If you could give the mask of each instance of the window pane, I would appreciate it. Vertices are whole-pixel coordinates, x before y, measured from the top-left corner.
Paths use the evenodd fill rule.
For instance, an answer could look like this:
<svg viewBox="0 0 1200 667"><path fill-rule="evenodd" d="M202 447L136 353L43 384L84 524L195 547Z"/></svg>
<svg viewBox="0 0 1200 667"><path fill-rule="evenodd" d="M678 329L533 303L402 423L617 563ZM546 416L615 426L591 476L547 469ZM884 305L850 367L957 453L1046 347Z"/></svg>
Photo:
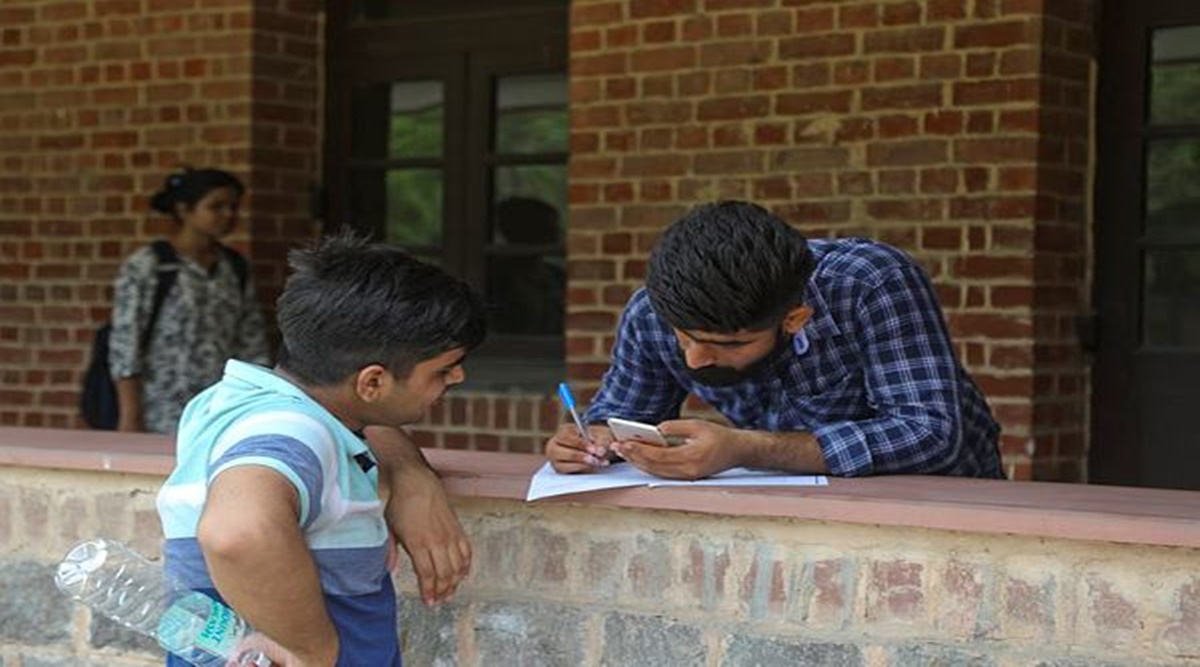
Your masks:
<svg viewBox="0 0 1200 667"><path fill-rule="evenodd" d="M440 249L442 237L442 177L439 169L397 169L388 171L376 170L358 170L352 175L350 198L354 227L381 229L388 241L415 251L421 250L427 255L429 250Z"/></svg>
<svg viewBox="0 0 1200 667"><path fill-rule="evenodd" d="M1156 30L1152 38L1152 55L1150 105L1150 119L1152 124L1177 124L1200 123L1200 26L1187 26Z"/></svg>
<svg viewBox="0 0 1200 667"><path fill-rule="evenodd" d="M491 314L491 327L498 334L561 336L563 329L565 274L565 259L563 251L565 198L565 168L557 165L498 167L495 178L496 202L493 217L492 242L488 249L487 295Z"/></svg>
<svg viewBox="0 0 1200 667"><path fill-rule="evenodd" d="M1152 59L1155 63L1173 60L1194 59L1200 60L1200 24L1154 30L1152 38Z"/></svg>
<svg viewBox="0 0 1200 667"><path fill-rule="evenodd" d="M553 238L547 228L536 232L517 229L517 227L528 224L520 219L501 220L497 214L490 239L495 243L511 242L514 234L523 238L538 238L537 244L560 243L565 236L566 204L566 168L561 165L528 165L520 166L499 167L494 170L494 193L498 215L504 201L513 198L523 198L536 200L545 204L556 213ZM502 228L502 224L510 231L506 234Z"/></svg>
<svg viewBox="0 0 1200 667"><path fill-rule="evenodd" d="M567 148L568 115L567 110L567 77L562 72L551 74L498 77L496 87L496 135L494 141L496 153L503 155L565 152Z"/></svg>
<svg viewBox="0 0 1200 667"><path fill-rule="evenodd" d="M354 89L352 104L351 150L354 158L371 159L437 158L442 155L444 127L444 95L442 83L438 81L421 81L417 82L391 82L359 86Z"/></svg>
<svg viewBox="0 0 1200 667"><path fill-rule="evenodd" d="M1200 348L1200 250L1165 250L1147 252L1144 300L1143 305L1144 343L1151 346Z"/></svg>
<svg viewBox="0 0 1200 667"><path fill-rule="evenodd" d="M563 333L565 270L560 258L533 253L514 252L510 254L498 252L488 258L487 298L490 329L497 334L559 336Z"/></svg>
<svg viewBox="0 0 1200 667"><path fill-rule="evenodd" d="M1183 233L1200 234L1200 219L1195 215L1200 207L1200 138L1156 140L1149 143L1147 161L1146 232L1152 235L1169 238Z"/></svg>
<svg viewBox="0 0 1200 667"><path fill-rule="evenodd" d="M387 175L388 206L387 211L387 240L409 248L438 247L442 241L442 182L440 170L425 169L388 170Z"/></svg>

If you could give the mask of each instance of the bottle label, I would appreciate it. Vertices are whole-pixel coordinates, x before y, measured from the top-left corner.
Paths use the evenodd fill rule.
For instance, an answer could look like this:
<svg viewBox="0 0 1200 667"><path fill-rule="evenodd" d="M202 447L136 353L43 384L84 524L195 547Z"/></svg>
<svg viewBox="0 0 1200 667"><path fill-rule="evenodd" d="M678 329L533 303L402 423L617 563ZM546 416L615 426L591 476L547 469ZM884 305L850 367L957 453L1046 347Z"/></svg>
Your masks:
<svg viewBox="0 0 1200 667"><path fill-rule="evenodd" d="M200 592L191 592L177 599L162 616L157 629L157 637L161 646L169 652L194 661L201 656L212 656L227 657L233 655L244 629L240 619L232 609Z"/></svg>
<svg viewBox="0 0 1200 667"><path fill-rule="evenodd" d="M195 642L197 647L217 655L224 656L232 655L237 642L239 638L236 626L236 616L230 608L210 598L210 612L204 627Z"/></svg>

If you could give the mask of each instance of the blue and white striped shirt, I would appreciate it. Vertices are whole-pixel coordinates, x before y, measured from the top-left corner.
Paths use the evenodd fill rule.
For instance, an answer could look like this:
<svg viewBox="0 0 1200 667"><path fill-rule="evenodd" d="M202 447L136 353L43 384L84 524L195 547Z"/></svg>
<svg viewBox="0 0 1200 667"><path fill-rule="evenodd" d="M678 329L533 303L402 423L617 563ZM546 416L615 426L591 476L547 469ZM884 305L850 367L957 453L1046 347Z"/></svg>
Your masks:
<svg viewBox="0 0 1200 667"><path fill-rule="evenodd" d="M157 504L166 540L163 550L166 571L190 588L215 593L196 535L210 483L223 471L235 466L262 466L275 471L293 484L300 501L299 525L317 567L327 611L340 637L339 665L400 666L394 588L386 567L388 533L378 489L378 473L365 442L297 386L269 369L230 359L222 380L196 396L184 409L177 435L176 466L160 490Z"/></svg>
<svg viewBox="0 0 1200 667"><path fill-rule="evenodd" d="M753 377L729 387L713 387L695 383L688 375L672 328L654 312L646 290L636 292L622 314L611 364L583 419L596 424L611 416L654 423L676 418L689 392L704 400L739 428L776 432L807 431L816 437L831 474L842 476L914 473L1003 478L998 447L999 429L983 397L956 358L934 291L924 272L911 258L895 248L863 239L810 240L817 266L805 292L805 302L814 312L805 327Z"/></svg>

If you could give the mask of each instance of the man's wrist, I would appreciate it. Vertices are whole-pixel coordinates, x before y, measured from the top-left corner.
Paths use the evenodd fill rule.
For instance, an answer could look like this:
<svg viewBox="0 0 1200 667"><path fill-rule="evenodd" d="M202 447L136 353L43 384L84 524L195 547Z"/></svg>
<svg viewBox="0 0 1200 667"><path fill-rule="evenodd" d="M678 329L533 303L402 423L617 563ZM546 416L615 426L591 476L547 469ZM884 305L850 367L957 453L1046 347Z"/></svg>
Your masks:
<svg viewBox="0 0 1200 667"><path fill-rule="evenodd" d="M736 466L754 468L770 468L770 457L768 453L774 444L773 439L774 434L766 431L744 430L738 430L736 441L741 444L737 449L737 457Z"/></svg>
<svg viewBox="0 0 1200 667"><path fill-rule="evenodd" d="M745 431L739 439L747 444L741 451L742 466L747 467L805 473L825 474L829 471L818 441L814 435L808 432L789 432Z"/></svg>

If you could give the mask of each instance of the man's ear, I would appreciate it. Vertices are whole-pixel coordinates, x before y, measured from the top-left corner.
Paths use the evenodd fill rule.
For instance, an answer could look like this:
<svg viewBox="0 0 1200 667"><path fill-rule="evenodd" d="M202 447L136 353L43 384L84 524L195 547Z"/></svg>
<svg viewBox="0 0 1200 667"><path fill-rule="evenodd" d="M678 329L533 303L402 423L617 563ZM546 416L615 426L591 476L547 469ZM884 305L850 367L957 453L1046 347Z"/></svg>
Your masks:
<svg viewBox="0 0 1200 667"><path fill-rule="evenodd" d="M810 306L800 305L792 309L786 314L782 325L785 332L789 335L795 335L804 327L811 317L813 312Z"/></svg>
<svg viewBox="0 0 1200 667"><path fill-rule="evenodd" d="M367 403L374 403L387 393L388 385L392 379L386 368L379 364L371 364L360 369L354 376L354 390L359 399Z"/></svg>

